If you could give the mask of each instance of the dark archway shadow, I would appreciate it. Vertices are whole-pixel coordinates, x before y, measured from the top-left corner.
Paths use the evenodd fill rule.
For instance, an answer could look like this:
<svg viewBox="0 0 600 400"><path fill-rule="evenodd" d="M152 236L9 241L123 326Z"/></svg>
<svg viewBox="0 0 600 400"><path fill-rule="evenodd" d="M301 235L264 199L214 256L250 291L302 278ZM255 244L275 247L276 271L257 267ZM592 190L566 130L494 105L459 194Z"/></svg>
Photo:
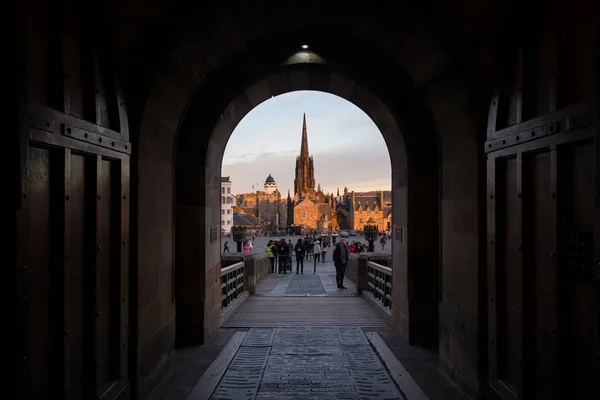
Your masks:
<svg viewBox="0 0 600 400"><path fill-rule="evenodd" d="M220 273L219 244L210 242L210 230L220 227L220 172L222 156L229 137L239 121L259 103L275 95L296 90L318 90L338 95L362 109L378 126L389 149L392 167L393 225L403 231L402 239L394 249L394 266L393 325L410 343L436 347L438 342L437 311L439 284L439 152L436 129L425 102L417 89L399 67L363 42L344 42L331 32L279 36L258 42L231 59L204 81L196 90L181 121L175 152L176 300L177 345L198 344L220 325ZM311 44L311 52L299 52L288 43L303 43L300 38ZM362 55L355 56L357 47Z"/></svg>

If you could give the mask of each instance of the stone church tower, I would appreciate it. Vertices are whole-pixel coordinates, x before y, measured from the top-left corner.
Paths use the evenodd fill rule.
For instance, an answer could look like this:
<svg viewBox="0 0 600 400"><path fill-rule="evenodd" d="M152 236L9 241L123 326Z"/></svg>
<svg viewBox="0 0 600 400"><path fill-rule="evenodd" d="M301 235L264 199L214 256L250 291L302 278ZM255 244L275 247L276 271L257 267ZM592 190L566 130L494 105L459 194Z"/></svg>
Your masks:
<svg viewBox="0 0 600 400"><path fill-rule="evenodd" d="M278 189L276 181L274 179L271 174L269 174L264 183L264 192L269 195L277 191Z"/></svg>
<svg viewBox="0 0 600 400"><path fill-rule="evenodd" d="M309 155L306 122L306 117L304 113L303 122L301 146L301 151L299 156L297 157L296 162L294 189L295 197L299 198L304 194L308 192L314 192L315 186L314 169L313 158Z"/></svg>

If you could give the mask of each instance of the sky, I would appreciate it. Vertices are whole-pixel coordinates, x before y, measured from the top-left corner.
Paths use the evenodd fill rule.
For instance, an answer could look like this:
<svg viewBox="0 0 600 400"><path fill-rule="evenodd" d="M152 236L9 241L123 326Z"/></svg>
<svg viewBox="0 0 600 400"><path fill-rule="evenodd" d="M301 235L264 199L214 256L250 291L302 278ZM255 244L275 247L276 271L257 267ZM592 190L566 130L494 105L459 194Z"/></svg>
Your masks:
<svg viewBox="0 0 600 400"><path fill-rule="evenodd" d="M269 174L273 176L284 198L289 189L293 197L295 170L295 161L300 152L303 114L306 113L309 153L314 158L315 186L319 184L325 193L336 193L338 186L341 194L345 185L350 191L391 190L391 168L389 152L380 131L374 123L361 109L344 99L328 93L315 91L294 91L274 97L258 105L245 116L234 130L225 149L222 165L222 176L230 176L233 194L263 190L264 181Z"/></svg>

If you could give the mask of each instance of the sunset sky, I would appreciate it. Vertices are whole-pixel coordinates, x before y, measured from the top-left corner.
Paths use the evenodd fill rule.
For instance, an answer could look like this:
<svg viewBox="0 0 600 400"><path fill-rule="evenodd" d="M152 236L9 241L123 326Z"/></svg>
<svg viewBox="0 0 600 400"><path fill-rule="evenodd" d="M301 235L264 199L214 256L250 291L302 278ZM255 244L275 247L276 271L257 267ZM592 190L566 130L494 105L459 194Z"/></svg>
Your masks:
<svg viewBox="0 0 600 400"><path fill-rule="evenodd" d="M391 189L391 169L389 152L381 134L371 119L360 109L344 99L328 93L313 91L296 91L274 97L264 102L248 113L235 129L225 149L222 167L222 175L231 177L233 193L253 192L252 184L261 191L267 175L272 174L282 194L287 197L288 188L293 195L295 160L300 151L303 114L306 112L309 151L314 160L316 184L320 183L325 193L332 192L347 185L349 190L361 191Z"/></svg>

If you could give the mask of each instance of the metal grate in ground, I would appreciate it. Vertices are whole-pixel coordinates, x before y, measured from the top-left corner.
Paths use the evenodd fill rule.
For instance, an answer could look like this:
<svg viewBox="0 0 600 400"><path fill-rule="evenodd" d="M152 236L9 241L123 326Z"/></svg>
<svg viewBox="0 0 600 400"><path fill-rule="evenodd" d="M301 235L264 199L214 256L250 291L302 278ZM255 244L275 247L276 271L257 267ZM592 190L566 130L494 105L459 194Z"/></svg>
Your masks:
<svg viewBox="0 0 600 400"><path fill-rule="evenodd" d="M212 396L211 399L216 400L234 400L255 399L263 374L270 348L271 347L255 347L242 345L239 349Z"/></svg>
<svg viewBox="0 0 600 400"><path fill-rule="evenodd" d="M321 327L280 328L272 329L251 328L247 335L247 339L241 346L214 393L211 399L259 399L264 400L321 399L367 400L375 399L405 400L361 329L357 327ZM261 346L268 342L271 346Z"/></svg>

